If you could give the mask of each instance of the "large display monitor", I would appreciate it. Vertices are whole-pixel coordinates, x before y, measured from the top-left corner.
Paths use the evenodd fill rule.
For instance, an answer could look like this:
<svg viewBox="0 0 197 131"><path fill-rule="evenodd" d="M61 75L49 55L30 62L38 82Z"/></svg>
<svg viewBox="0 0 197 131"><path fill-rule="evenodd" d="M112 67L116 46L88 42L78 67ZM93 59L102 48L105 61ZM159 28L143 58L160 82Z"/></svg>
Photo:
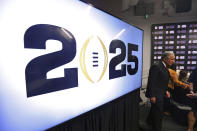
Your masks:
<svg viewBox="0 0 197 131"><path fill-rule="evenodd" d="M134 90L141 87L142 75L142 56L143 30L142 30L87 4L76 0L6 0L0 0L0 7L0 77L0 131L26 131L45 130L75 117L113 100Z"/></svg>

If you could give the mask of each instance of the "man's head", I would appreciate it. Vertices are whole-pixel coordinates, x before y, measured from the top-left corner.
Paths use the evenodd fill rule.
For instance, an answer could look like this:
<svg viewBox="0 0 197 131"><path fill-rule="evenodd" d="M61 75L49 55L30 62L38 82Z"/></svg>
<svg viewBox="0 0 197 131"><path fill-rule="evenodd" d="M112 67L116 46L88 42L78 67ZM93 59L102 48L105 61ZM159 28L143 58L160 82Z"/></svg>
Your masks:
<svg viewBox="0 0 197 131"><path fill-rule="evenodd" d="M170 66L175 62L175 58L174 53L170 51L167 51L163 53L161 58L164 63L168 66Z"/></svg>

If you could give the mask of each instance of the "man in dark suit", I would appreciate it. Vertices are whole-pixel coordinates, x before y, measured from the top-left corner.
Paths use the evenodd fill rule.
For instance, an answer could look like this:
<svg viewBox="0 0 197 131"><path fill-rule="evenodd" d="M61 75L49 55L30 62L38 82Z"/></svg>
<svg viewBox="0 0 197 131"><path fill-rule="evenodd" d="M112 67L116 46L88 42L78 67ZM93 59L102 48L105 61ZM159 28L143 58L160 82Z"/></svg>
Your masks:
<svg viewBox="0 0 197 131"><path fill-rule="evenodd" d="M163 109L163 103L165 95L168 97L170 97L170 95L167 89L170 76L169 72L167 68L172 65L175 61L175 57L173 52L166 52L162 54L160 62L151 66L149 71L148 84L147 83L146 97L150 98L151 106L151 108L149 114L147 118L147 123L152 125L152 129L155 131L161 131L162 127Z"/></svg>

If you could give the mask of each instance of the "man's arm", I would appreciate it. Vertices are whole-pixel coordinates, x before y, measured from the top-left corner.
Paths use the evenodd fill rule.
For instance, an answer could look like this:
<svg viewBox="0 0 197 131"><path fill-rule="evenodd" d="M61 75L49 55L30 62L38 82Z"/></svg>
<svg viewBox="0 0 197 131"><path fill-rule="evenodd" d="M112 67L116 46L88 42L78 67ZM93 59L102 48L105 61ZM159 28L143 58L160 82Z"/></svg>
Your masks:
<svg viewBox="0 0 197 131"><path fill-rule="evenodd" d="M150 101L153 103L157 102L156 101L156 96L155 98L157 91L156 92L157 89L158 88L156 82L157 84L157 79L159 76L158 77L159 71L159 67L157 65L153 65L150 69L149 74L149 80L150 94Z"/></svg>
<svg viewBox="0 0 197 131"><path fill-rule="evenodd" d="M176 72L177 71L175 71L171 69L169 69L170 75L171 79L172 77L173 82L177 84L179 86L185 89L188 88L190 88L190 85L178 80L178 76Z"/></svg>

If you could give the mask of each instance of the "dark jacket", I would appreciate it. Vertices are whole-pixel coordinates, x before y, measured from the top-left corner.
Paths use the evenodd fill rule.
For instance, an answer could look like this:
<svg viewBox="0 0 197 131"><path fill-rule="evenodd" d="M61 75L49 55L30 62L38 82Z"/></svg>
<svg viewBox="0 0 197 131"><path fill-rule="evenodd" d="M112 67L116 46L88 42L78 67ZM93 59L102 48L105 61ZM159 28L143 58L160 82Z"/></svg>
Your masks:
<svg viewBox="0 0 197 131"><path fill-rule="evenodd" d="M168 69L166 69L166 68L162 62L161 61L157 64L152 65L149 71L148 83L147 86L146 93L146 97L150 98L152 97L156 97L156 105L161 109L159 110L163 110L163 99L168 86L168 83L170 76Z"/></svg>
<svg viewBox="0 0 197 131"><path fill-rule="evenodd" d="M194 83L193 84L193 90L196 94L197 92L197 66L192 72L190 75L189 80L188 78L188 82ZM196 99L192 99L193 105L192 107L196 115L197 113L197 97Z"/></svg>
<svg viewBox="0 0 197 131"><path fill-rule="evenodd" d="M197 92L197 68L195 69L194 69L190 75L189 80L188 78L188 82L194 83L193 84L194 93L195 92Z"/></svg>

